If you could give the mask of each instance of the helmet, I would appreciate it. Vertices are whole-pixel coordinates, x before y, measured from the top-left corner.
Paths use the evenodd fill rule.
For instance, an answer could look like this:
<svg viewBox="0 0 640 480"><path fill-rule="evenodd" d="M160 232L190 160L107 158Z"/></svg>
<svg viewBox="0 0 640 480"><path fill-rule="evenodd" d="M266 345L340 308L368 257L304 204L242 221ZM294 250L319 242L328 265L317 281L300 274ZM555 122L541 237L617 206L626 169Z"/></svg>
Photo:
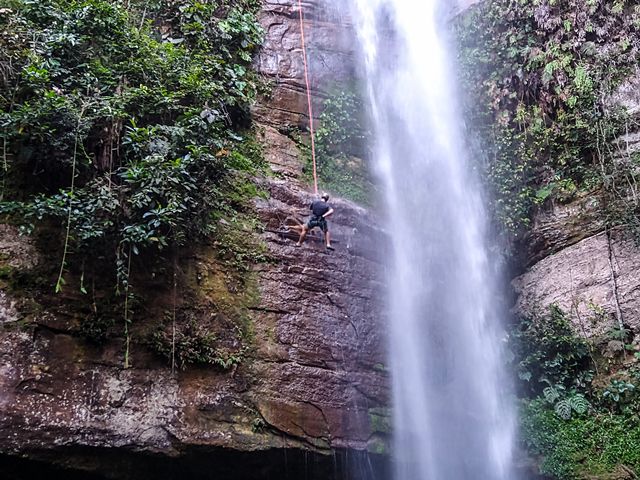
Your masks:
<svg viewBox="0 0 640 480"><path fill-rule="evenodd" d="M325 201L325 202L329 200L329 195L327 193L323 193L321 196L321 199Z"/></svg>

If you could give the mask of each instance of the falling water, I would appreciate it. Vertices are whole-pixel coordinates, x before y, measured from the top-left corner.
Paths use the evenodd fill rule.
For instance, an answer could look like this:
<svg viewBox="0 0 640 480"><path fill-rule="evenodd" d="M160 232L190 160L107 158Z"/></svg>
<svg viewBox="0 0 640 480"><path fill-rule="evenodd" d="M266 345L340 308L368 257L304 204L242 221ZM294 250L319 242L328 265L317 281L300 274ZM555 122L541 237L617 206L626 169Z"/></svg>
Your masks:
<svg viewBox="0 0 640 480"><path fill-rule="evenodd" d="M396 480L514 480L510 467L512 431L512 414L505 396L499 344L499 309L495 308L496 269L487 249L487 222L481 190L466 152L456 102L456 91L447 39L447 18L452 0L352 0L353 18L360 41L376 138L375 162L384 188L393 252L388 278L391 331L390 351L394 397L394 452Z"/></svg>

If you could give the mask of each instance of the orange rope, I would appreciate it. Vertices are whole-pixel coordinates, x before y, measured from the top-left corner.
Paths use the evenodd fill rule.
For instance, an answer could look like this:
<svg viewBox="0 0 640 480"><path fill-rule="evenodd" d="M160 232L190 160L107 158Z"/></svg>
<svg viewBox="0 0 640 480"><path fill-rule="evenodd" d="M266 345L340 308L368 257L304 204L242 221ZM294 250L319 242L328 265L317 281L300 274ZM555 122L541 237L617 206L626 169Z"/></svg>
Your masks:
<svg viewBox="0 0 640 480"><path fill-rule="evenodd" d="M318 183L316 161L315 136L313 122L313 111L308 69L306 46L304 30L304 18L302 0L298 0L301 36L304 70L307 98L309 117L309 122L311 141L312 158L313 168L314 187L316 195L318 194Z"/></svg>

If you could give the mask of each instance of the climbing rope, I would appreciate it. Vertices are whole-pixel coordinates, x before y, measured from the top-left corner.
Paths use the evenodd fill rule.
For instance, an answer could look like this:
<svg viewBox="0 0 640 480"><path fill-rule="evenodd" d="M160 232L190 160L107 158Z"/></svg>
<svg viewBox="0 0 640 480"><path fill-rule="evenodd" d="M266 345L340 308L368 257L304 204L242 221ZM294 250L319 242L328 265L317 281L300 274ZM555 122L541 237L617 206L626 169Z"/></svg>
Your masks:
<svg viewBox="0 0 640 480"><path fill-rule="evenodd" d="M298 0L301 37L302 52L303 56L304 74L306 87L309 121L310 134L311 138L311 147L313 170L314 188L316 196L318 193L318 183L316 161L315 139L315 135L313 123L313 112L312 101L309 78L309 70L307 60L306 44L304 30L304 15L303 11L302 0Z"/></svg>

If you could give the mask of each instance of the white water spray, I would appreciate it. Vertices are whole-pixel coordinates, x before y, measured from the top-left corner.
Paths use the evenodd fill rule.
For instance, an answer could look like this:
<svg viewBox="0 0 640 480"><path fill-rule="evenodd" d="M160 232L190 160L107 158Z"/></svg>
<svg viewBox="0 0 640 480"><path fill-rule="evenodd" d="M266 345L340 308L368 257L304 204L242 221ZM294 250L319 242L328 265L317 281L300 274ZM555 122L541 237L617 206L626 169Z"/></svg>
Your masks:
<svg viewBox="0 0 640 480"><path fill-rule="evenodd" d="M376 140L375 160L385 190L393 252L388 282L391 329L391 361L394 397L394 455L396 480L514 480L510 470L513 416L505 396L499 341L499 309L493 307L497 275L486 250L486 219L480 187L464 148L446 37L446 13L442 9L446 0L352 0L355 26L361 43Z"/></svg>

